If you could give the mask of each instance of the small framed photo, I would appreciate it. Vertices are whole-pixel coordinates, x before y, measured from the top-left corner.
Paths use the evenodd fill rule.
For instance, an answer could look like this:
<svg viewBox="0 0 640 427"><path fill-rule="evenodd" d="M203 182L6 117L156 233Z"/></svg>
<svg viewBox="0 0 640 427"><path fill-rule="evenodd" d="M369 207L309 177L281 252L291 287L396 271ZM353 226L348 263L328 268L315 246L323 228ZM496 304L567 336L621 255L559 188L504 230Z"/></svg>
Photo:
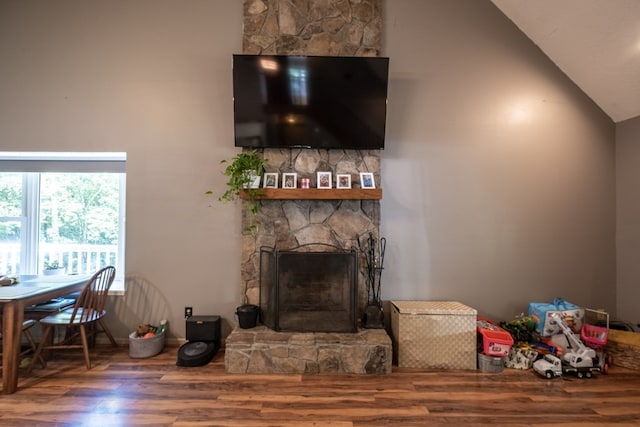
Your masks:
<svg viewBox="0 0 640 427"><path fill-rule="evenodd" d="M330 172L318 172L317 175L317 188L320 189L331 189L332 187L332 173Z"/></svg>
<svg viewBox="0 0 640 427"><path fill-rule="evenodd" d="M283 177L282 188L297 188L297 173L283 173Z"/></svg>
<svg viewBox="0 0 640 427"><path fill-rule="evenodd" d="M278 173L265 173L264 175L263 184L263 188L278 188Z"/></svg>
<svg viewBox="0 0 640 427"><path fill-rule="evenodd" d="M338 174L337 173L336 188L341 189L350 189L351 187L351 175L349 174Z"/></svg>
<svg viewBox="0 0 640 427"><path fill-rule="evenodd" d="M374 189L375 187L374 174L369 172L361 172L360 175L361 188L366 189Z"/></svg>

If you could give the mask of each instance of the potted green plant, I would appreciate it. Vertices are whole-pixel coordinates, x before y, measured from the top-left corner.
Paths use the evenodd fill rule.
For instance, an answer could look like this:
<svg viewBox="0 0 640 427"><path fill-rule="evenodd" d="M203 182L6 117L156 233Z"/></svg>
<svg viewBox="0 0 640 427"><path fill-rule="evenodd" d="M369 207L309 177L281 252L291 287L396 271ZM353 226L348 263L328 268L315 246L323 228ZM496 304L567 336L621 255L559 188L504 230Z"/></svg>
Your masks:
<svg viewBox="0 0 640 427"><path fill-rule="evenodd" d="M259 188L261 175L268 161L255 151L244 151L239 153L229 161L223 160L219 163L223 164L228 163L223 173L228 177L227 188L225 192L217 199L224 202L234 201L238 199L241 191L245 191L251 204L250 210L255 215L259 209L259 202L255 197L262 193Z"/></svg>
<svg viewBox="0 0 640 427"><path fill-rule="evenodd" d="M51 275L62 274L66 271L65 270L64 266L61 266L57 260L50 261L48 260L44 262L44 266L43 273L45 275Z"/></svg>

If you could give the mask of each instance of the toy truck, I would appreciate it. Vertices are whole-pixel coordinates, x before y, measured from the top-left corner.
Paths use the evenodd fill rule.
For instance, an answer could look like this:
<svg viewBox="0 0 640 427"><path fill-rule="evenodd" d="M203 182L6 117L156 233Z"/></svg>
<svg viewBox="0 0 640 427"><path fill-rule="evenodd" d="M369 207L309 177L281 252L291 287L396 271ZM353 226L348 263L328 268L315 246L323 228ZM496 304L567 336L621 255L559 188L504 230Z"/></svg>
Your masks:
<svg viewBox="0 0 640 427"><path fill-rule="evenodd" d="M590 378L593 372L601 372L606 373L608 369L605 356L599 357L595 350L586 346L578 339L575 336L564 320L556 313L552 313L552 317L556 321L571 344L571 349L567 353L563 355L562 360L553 355L549 354L534 363L533 367L536 372L548 379L565 374L572 374L580 378Z"/></svg>
<svg viewBox="0 0 640 427"><path fill-rule="evenodd" d="M534 362L533 369L539 374L549 379L566 374L571 374L576 376L579 378L591 378L593 372L600 372L603 370L597 364L594 366L593 362L588 360L576 360L571 364L565 361L561 361L558 357L552 354L546 354L543 358Z"/></svg>
<svg viewBox="0 0 640 427"><path fill-rule="evenodd" d="M599 364L599 359L597 356L591 357L582 357L574 353L568 353L562 362L563 373L570 373L580 378L584 377L589 378L592 376L592 372L601 372L602 370Z"/></svg>
<svg viewBox="0 0 640 427"><path fill-rule="evenodd" d="M533 367L534 371L548 379L558 376L562 376L562 365L561 360L557 357L551 354L547 354L541 359L537 360L533 363Z"/></svg>

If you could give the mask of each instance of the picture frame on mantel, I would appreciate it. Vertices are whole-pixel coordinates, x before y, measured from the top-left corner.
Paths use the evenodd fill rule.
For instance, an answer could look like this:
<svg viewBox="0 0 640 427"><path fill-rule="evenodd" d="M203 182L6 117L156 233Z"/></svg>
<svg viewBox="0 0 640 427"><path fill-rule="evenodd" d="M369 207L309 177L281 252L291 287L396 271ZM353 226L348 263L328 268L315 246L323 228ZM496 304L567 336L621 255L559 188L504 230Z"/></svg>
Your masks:
<svg viewBox="0 0 640 427"><path fill-rule="evenodd" d="M265 173L264 175L263 184L263 188L278 188L278 173Z"/></svg>
<svg viewBox="0 0 640 427"><path fill-rule="evenodd" d="M317 175L317 188L320 189L331 189L332 187L332 173L330 172L318 172Z"/></svg>
<svg viewBox="0 0 640 427"><path fill-rule="evenodd" d="M341 189L350 189L351 187L351 175L349 174L337 174L336 181L336 188Z"/></svg>
<svg viewBox="0 0 640 427"><path fill-rule="evenodd" d="M375 185L374 174L370 172L361 172L360 174L360 178L361 188L364 189L375 189Z"/></svg>
<svg viewBox="0 0 640 427"><path fill-rule="evenodd" d="M297 173L283 173L282 188L289 189L293 189L297 188Z"/></svg>

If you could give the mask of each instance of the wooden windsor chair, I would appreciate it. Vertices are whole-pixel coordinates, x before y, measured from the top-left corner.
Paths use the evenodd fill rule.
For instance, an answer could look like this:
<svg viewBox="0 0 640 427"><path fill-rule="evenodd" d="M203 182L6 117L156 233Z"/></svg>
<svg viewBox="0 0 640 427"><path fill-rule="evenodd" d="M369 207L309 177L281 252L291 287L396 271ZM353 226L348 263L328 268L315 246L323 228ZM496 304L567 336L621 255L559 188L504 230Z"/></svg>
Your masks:
<svg viewBox="0 0 640 427"><path fill-rule="evenodd" d="M111 265L98 271L89 279L78 297L74 306L38 320L43 327L41 341L36 350L32 361L29 367L29 373L33 369L34 363L41 355L43 350L67 349L83 349L87 369L91 369L91 361L89 353L89 338L93 338L98 332L105 332L113 347L118 345L103 319L107 312L104 308L109 290L115 278L115 268ZM55 343L52 339L52 334L55 328L65 328L64 338ZM76 343L79 336L81 343Z"/></svg>

